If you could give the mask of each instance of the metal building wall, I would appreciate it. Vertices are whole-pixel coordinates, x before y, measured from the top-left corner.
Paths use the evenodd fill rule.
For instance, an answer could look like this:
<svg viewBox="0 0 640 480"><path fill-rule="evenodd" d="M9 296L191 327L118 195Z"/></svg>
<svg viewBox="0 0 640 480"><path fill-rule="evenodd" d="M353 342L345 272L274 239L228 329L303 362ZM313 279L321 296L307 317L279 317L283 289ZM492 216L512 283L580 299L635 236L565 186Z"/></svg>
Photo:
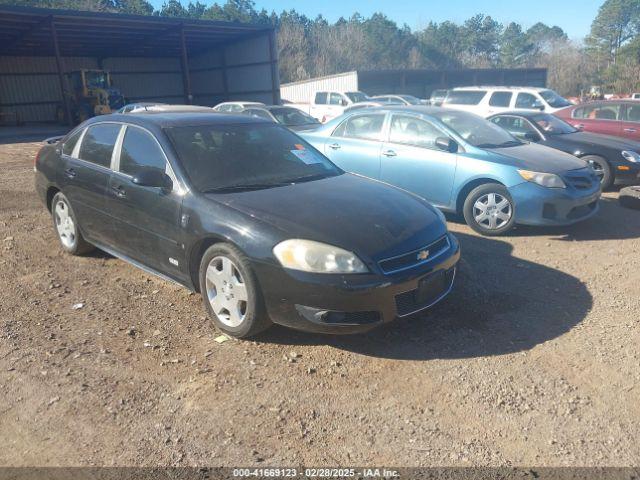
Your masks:
<svg viewBox="0 0 640 480"><path fill-rule="evenodd" d="M43 122L55 120L56 105L61 104L60 92L55 61L54 57L0 57L0 111L7 112L16 112L21 122ZM81 69L98 68L97 59L80 57L65 58L65 68L69 71Z"/></svg>
<svg viewBox="0 0 640 480"><path fill-rule="evenodd" d="M212 106L223 101L232 100L240 100L259 101L268 104L276 103L279 90L279 80L277 70L277 59L272 35L264 34L259 36L244 39L234 43L228 44L223 48L213 48L209 51L189 58L189 63L194 103L201 105Z"/></svg>
<svg viewBox="0 0 640 480"><path fill-rule="evenodd" d="M296 103L309 103L316 92L321 91L352 91L359 90L358 79L358 72L354 71L344 73L285 84L280 85L281 98Z"/></svg>

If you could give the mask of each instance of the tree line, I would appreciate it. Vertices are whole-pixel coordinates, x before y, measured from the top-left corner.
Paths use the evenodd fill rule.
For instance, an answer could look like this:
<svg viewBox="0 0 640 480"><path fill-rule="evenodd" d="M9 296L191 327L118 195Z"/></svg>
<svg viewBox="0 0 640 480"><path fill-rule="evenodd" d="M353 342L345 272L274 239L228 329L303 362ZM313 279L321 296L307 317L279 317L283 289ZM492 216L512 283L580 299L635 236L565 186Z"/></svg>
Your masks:
<svg viewBox="0 0 640 480"><path fill-rule="evenodd" d="M487 15L477 14L460 24L450 21L430 22L423 28L412 30L406 25L399 25L382 13L375 13L368 18L356 13L331 23L321 15L313 19L292 10L279 13L258 9L253 0L228 0L224 3L205 4L199 1L183 3L179 0L166 0L161 8L156 9L146 0L0 0L4 4L114 12L148 15L260 23L275 26L278 31L278 48L281 82L287 82L359 69L378 69L528 67L547 67L549 72L548 85L564 95L578 95L593 85L600 86L609 93L625 93L640 90L640 0L605 0L593 21L588 36L581 40L570 39L561 27L540 22L526 29L514 21L504 25Z"/></svg>

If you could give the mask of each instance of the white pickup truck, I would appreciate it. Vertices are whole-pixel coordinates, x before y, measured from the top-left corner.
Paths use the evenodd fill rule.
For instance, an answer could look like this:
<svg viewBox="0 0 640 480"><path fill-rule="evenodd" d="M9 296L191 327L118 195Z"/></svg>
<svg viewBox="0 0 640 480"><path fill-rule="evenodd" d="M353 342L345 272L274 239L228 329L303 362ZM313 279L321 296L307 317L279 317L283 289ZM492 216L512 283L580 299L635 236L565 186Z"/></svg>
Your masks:
<svg viewBox="0 0 640 480"><path fill-rule="evenodd" d="M318 91L313 96L310 103L288 103L287 106L297 108L307 113L313 117L324 123L343 114L345 109L357 103L369 101L371 100L365 93L357 91L346 92L330 91Z"/></svg>

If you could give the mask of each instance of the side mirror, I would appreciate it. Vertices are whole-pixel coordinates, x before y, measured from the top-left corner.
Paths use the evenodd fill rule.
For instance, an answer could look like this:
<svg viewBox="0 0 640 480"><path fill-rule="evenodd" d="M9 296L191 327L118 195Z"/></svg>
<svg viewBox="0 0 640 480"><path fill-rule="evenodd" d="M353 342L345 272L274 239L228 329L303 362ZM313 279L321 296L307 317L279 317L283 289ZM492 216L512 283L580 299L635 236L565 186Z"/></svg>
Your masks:
<svg viewBox="0 0 640 480"><path fill-rule="evenodd" d="M530 142L537 142L541 140L541 139L540 135L535 132L526 132L523 136L524 139Z"/></svg>
<svg viewBox="0 0 640 480"><path fill-rule="evenodd" d="M150 167L146 167L140 169L133 177L131 181L133 184L141 186L160 188L166 191L171 191L173 187L173 183L170 177L163 171L159 169Z"/></svg>
<svg viewBox="0 0 640 480"><path fill-rule="evenodd" d="M435 141L435 146L439 149L447 152L454 153L458 152L458 143L454 140L448 137L438 137Z"/></svg>
<svg viewBox="0 0 640 480"><path fill-rule="evenodd" d="M537 109L541 111L545 111L545 107L543 103L539 100L537 100L533 105L533 109Z"/></svg>

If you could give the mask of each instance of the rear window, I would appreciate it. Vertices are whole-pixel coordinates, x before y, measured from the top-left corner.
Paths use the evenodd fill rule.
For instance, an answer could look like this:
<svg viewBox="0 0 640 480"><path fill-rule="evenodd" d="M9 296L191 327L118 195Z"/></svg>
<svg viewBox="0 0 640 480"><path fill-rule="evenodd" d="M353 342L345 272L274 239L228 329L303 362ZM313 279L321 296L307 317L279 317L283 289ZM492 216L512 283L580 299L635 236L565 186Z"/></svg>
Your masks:
<svg viewBox="0 0 640 480"><path fill-rule="evenodd" d="M466 90L460 90L456 91L450 91L445 101L447 104L460 105L475 105L479 104L486 94L486 91Z"/></svg>
<svg viewBox="0 0 640 480"><path fill-rule="evenodd" d="M296 181L324 178L343 173L335 165L305 141L284 127L274 124L249 124L245 125L208 125L177 127L168 128L166 131L191 182L195 189L201 192L219 191L237 188L269 188Z"/></svg>
<svg viewBox="0 0 640 480"><path fill-rule="evenodd" d="M63 146L62 151L64 155L71 156L76 145L84 129L79 129L70 135L64 143Z"/></svg>
<svg viewBox="0 0 640 480"><path fill-rule="evenodd" d="M116 139L121 128L121 124L109 123L90 126L83 138L79 153L79 158L86 161L108 168L110 167L111 159Z"/></svg>
<svg viewBox="0 0 640 480"><path fill-rule="evenodd" d="M494 92L491 96L489 102L489 106L505 107L509 107L512 96L512 92L502 92Z"/></svg>

